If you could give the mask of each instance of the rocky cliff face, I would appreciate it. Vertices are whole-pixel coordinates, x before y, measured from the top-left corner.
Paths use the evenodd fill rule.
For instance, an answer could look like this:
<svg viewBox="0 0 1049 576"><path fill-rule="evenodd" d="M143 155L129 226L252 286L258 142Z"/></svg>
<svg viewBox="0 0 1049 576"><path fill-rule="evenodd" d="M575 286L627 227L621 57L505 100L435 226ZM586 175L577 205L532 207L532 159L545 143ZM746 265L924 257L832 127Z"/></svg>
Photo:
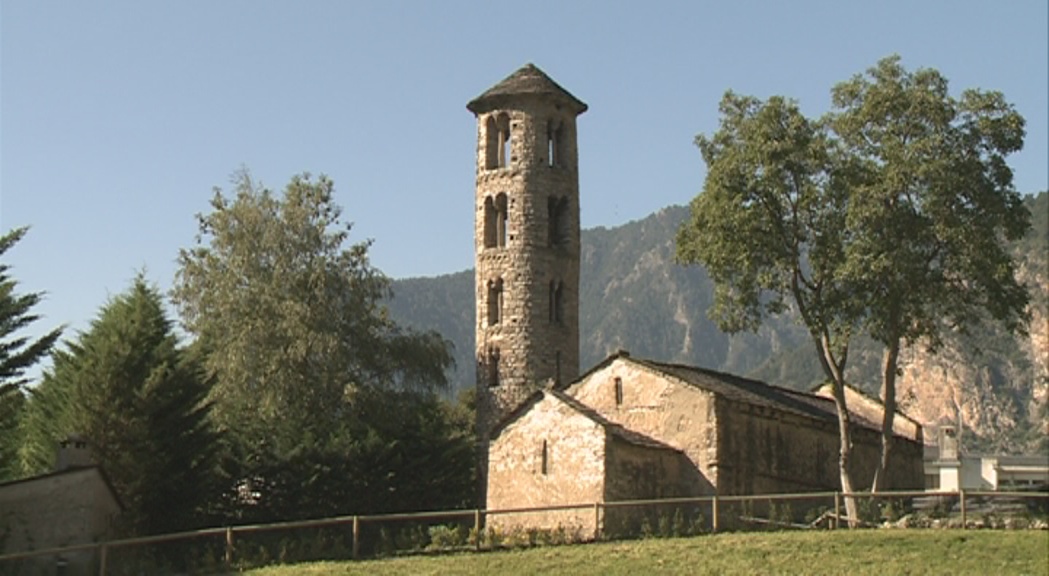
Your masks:
<svg viewBox="0 0 1049 576"><path fill-rule="evenodd" d="M613 228L583 230L580 296L581 369L585 371L619 348L629 350L634 356L689 364L753 377L778 385L810 390L824 379L806 331L789 316L770 319L757 333L730 336L720 332L705 314L712 301L712 285L701 267L680 267L673 262L675 232L687 215L687 207L668 207L644 219ZM935 441L934 427L942 421L954 421L959 410L967 432L962 441L966 450L1024 452L1039 448L1049 453L1049 305L1049 277L1046 258L1049 247L1049 193L1027 198L1035 221L1031 235L1015 247L1023 279L1032 290L1030 335L1013 336L989 322L972 328L968 334L949 334L946 345L934 355L920 348L908 348L902 355L898 394L900 405L928 428L926 441ZM454 342L458 368L451 378L462 386L473 386L475 360L473 356L473 272L466 271L446 276L395 281L390 310L396 320L412 326L439 331ZM881 349L871 341L858 341L850 355L849 381L875 396L879 394Z"/></svg>
<svg viewBox="0 0 1049 576"><path fill-rule="evenodd" d="M1032 243L1022 243L1015 254L1021 263L1019 276L1032 290L1031 319L1027 335L1011 335L990 323L975 327L969 335L951 335L944 349L932 354L919 348L910 348L902 356L903 373L898 383L898 400L907 412L931 429L939 423L955 422L959 415L967 434L962 437L962 449L972 452L988 451L1039 452L1049 453L1049 297L1046 251L1049 247L1037 240ZM1049 212L1044 193L1029 203L1036 221L1032 234L1044 233Z"/></svg>

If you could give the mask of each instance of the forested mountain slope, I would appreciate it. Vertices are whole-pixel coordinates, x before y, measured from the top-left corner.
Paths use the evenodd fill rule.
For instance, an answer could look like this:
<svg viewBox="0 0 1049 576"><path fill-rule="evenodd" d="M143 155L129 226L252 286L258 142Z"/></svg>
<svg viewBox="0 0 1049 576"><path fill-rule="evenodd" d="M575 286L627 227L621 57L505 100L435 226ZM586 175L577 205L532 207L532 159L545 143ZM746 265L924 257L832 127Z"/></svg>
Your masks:
<svg viewBox="0 0 1049 576"><path fill-rule="evenodd" d="M807 389L823 379L806 332L788 316L768 321L758 333L730 336L720 332L705 314L712 300L712 285L701 267L682 267L673 262L674 234L687 215L688 208L674 205L640 220L612 228L583 230L580 297L581 367L584 371L617 349L626 349L636 356L683 363L755 377L779 385ZM1031 335L1015 337L990 324L973 327L968 335L951 334L946 347L934 356L919 348L909 348L902 357L903 374L898 384L900 405L929 426L953 417L957 406L971 432L964 441L970 449L1022 451L1048 447L1046 406L1049 399L1049 295L1046 254L1049 249L1049 193L1027 197L1035 226L1026 239L1015 246L1024 280L1033 288ZM452 380L462 387L473 385L474 290L472 270L431 278L396 280L390 310L396 321L419 328L437 330L454 343L457 368ZM849 380L874 395L878 393L881 350L870 341L860 341L850 358Z"/></svg>

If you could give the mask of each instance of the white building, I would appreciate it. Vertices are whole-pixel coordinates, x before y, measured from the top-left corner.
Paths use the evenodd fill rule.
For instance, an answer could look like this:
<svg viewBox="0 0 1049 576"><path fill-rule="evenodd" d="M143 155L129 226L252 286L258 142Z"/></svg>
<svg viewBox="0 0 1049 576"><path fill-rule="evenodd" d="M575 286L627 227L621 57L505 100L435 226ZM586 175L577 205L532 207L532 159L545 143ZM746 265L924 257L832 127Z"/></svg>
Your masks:
<svg viewBox="0 0 1049 576"><path fill-rule="evenodd" d="M1049 485L1049 458L1042 456L979 455L963 454L959 448L958 434L955 426L940 426L937 445L926 445L924 465L926 490L934 491L979 490L987 491L1000 490L1009 490L1041 485Z"/></svg>

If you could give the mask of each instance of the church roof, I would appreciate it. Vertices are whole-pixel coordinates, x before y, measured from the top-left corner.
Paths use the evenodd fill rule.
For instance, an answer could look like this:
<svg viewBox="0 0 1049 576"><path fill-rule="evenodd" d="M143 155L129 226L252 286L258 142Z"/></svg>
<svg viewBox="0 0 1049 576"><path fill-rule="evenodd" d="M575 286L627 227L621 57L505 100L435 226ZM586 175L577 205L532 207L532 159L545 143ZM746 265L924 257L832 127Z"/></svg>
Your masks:
<svg viewBox="0 0 1049 576"><path fill-rule="evenodd" d="M718 395L732 401L759 407L763 407L837 424L837 411L833 399L811 393L775 386L764 382L700 367L669 363L631 357L626 351L618 351L575 381L580 382L588 375L607 366L619 358L663 375L672 377L684 383ZM854 425L880 432L880 424L855 413L850 408L850 419Z"/></svg>
<svg viewBox="0 0 1049 576"><path fill-rule="evenodd" d="M532 63L528 63L468 103L467 108L476 114L486 112L515 97L526 95L537 95L550 97L570 107L577 115L586 111L588 106L559 85Z"/></svg>
<svg viewBox="0 0 1049 576"><path fill-rule="evenodd" d="M823 420L831 418L836 422L836 415L834 403L823 397L778 387L763 382L712 370L691 366L665 363L631 358L631 361L639 363L674 377L686 383L709 391L731 400L757 406L771 408L800 415Z"/></svg>

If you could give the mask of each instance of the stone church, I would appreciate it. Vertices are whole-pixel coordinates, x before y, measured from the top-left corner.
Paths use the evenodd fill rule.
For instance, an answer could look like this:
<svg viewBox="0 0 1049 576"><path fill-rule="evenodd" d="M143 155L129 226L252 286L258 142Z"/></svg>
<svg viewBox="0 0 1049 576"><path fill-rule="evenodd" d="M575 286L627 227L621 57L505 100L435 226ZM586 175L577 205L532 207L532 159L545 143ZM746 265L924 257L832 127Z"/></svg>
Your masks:
<svg viewBox="0 0 1049 576"><path fill-rule="evenodd" d="M675 496L745 494L836 490L840 486L837 469L838 437L835 404L825 394L800 392L724 373L616 354L579 376L580 215L576 119L588 107L533 65L528 64L468 103L478 122L475 210L477 407L480 489L488 510ZM864 408L852 415L856 486L869 485L880 449L878 403L851 391L853 405ZM900 414L896 417L893 474L889 479L890 489L922 488L922 434L920 425ZM553 527L571 520L562 516L534 517L537 525Z"/></svg>

